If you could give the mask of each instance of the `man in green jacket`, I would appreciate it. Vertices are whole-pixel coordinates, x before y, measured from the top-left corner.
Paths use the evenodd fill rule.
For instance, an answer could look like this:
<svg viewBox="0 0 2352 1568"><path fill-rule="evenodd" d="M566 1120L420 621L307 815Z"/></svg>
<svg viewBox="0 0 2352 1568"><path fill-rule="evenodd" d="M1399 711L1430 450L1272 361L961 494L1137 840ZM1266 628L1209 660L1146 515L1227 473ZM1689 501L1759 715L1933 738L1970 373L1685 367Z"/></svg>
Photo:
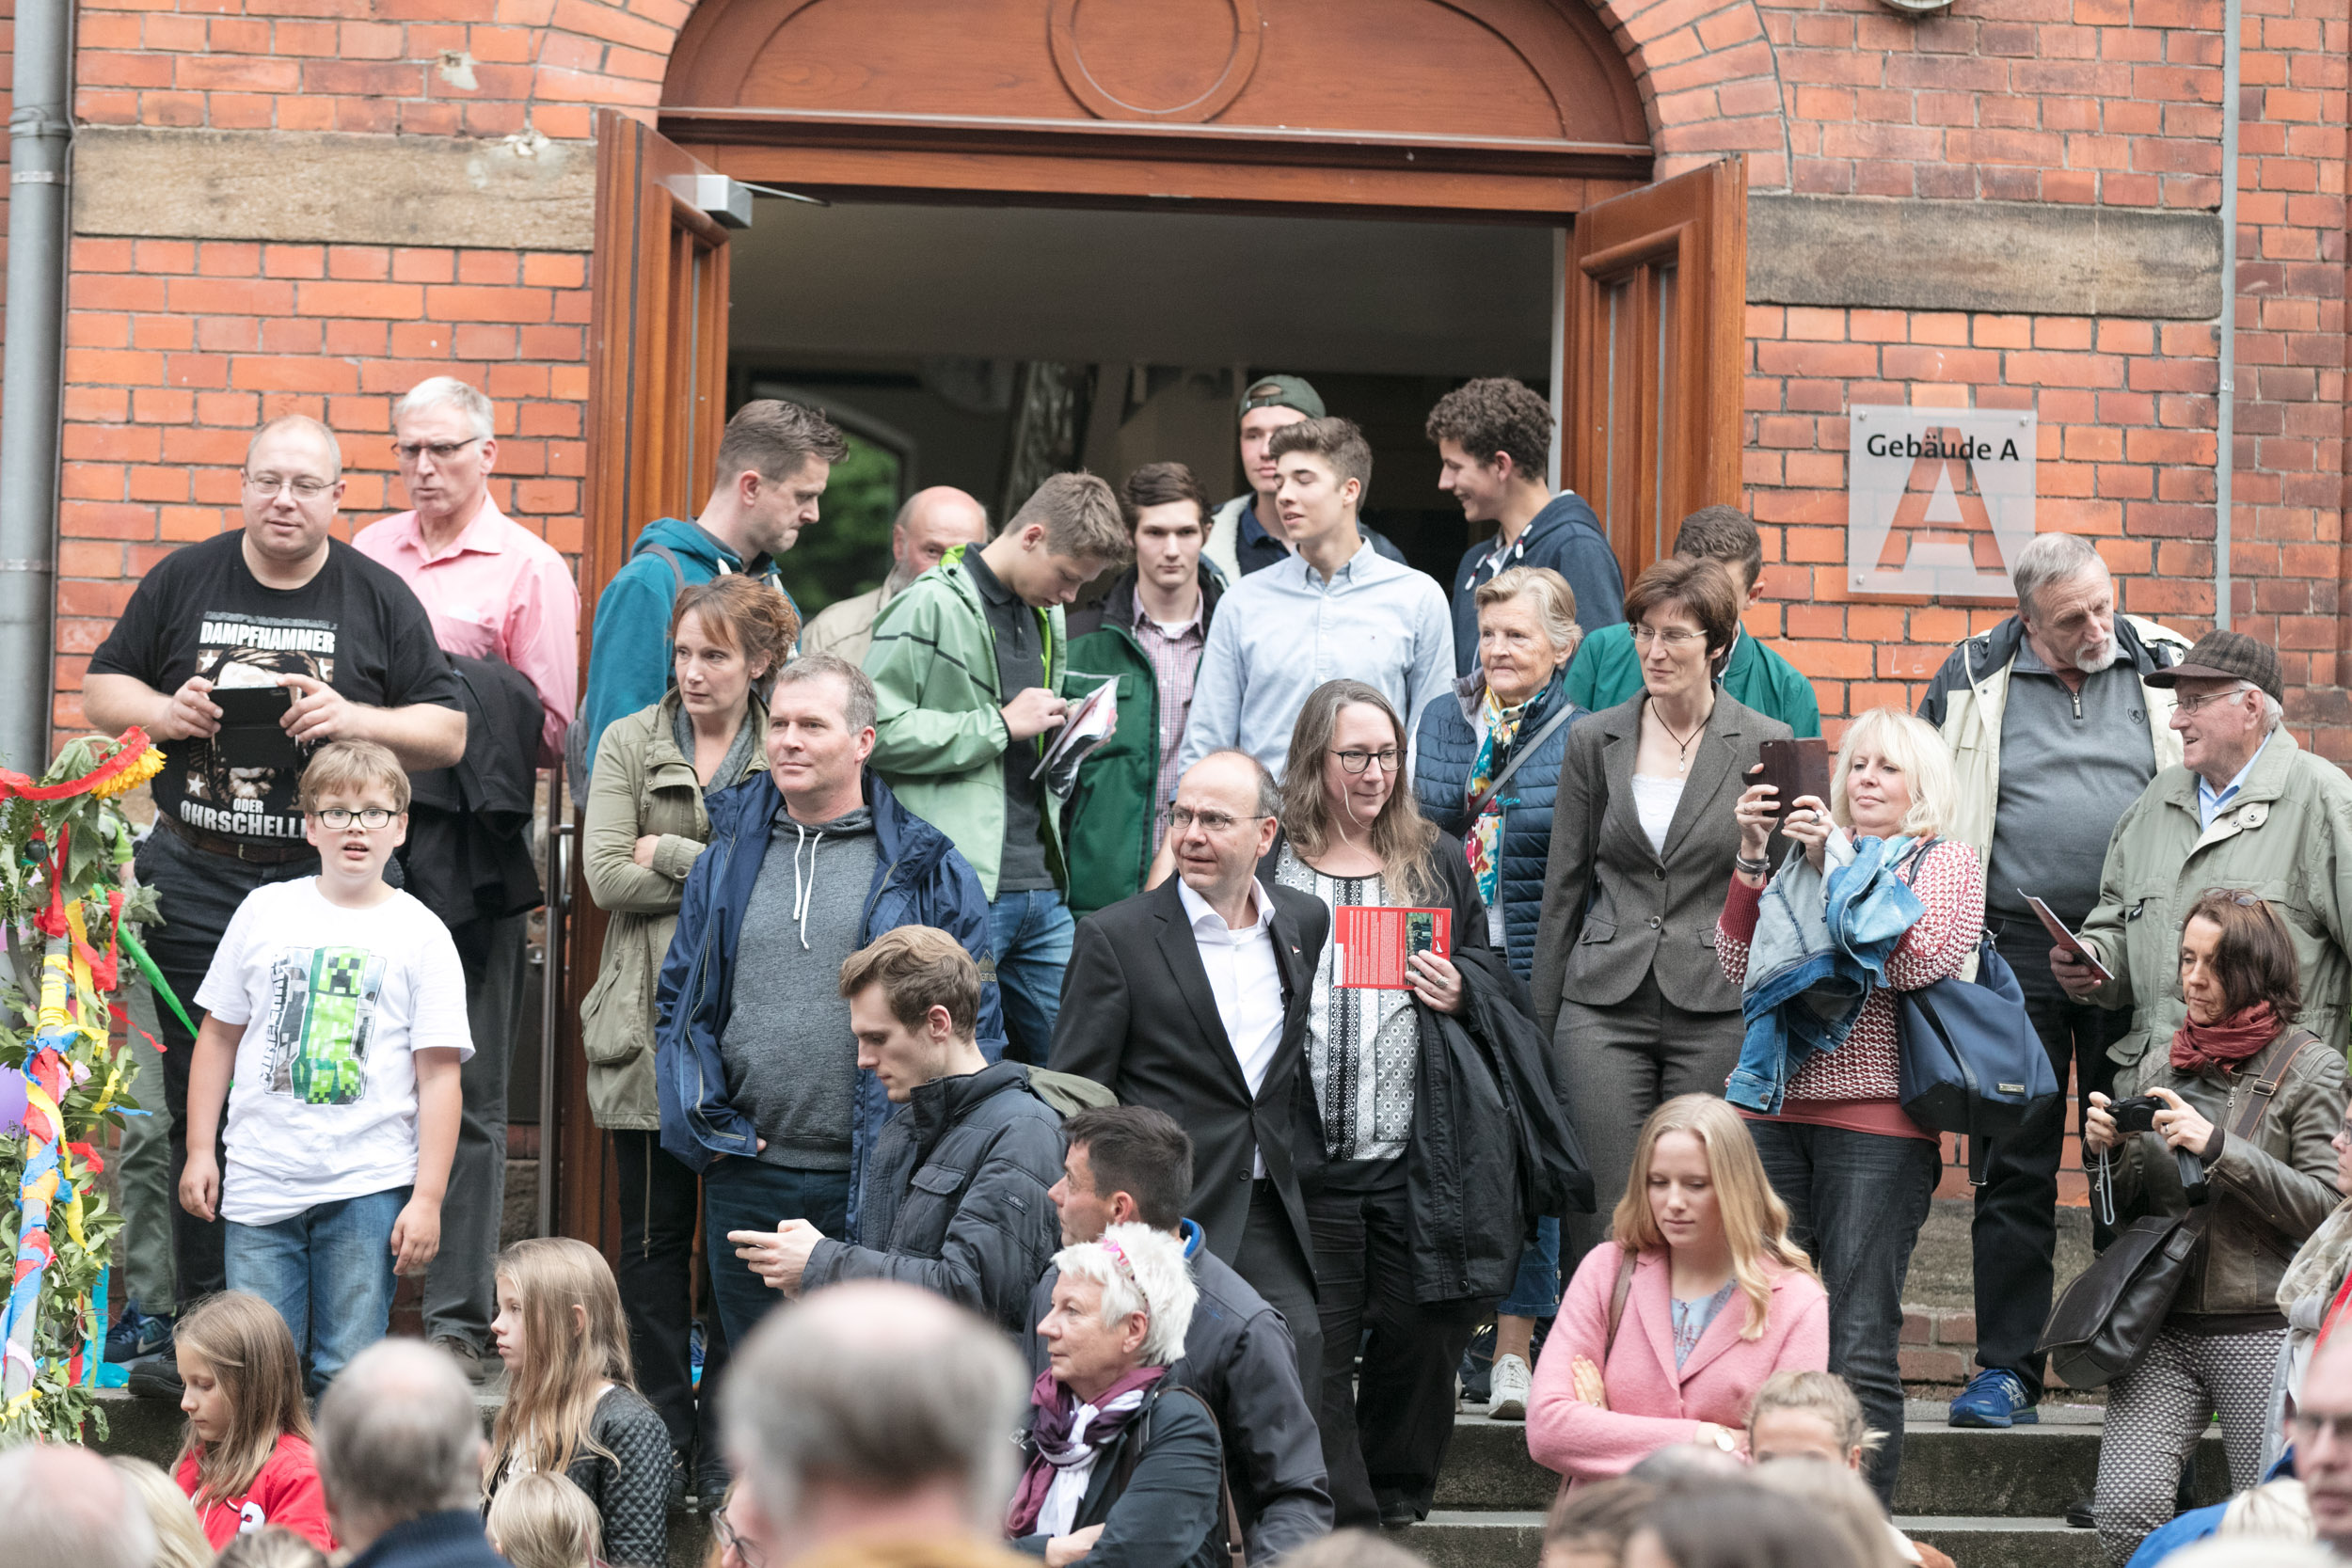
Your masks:
<svg viewBox="0 0 2352 1568"><path fill-rule="evenodd" d="M1074 926L1063 897L1069 879L1059 837L1060 802L1035 771L1066 715L1067 640L1063 609L1085 584L1123 556L1127 541L1118 501L1103 479L1081 472L1050 477L987 546L958 547L882 609L863 667L878 690L877 741L870 764L911 810L946 834L976 870L990 902L994 965L1004 1005L1010 1059L1041 1065L1048 1056Z"/></svg>
<svg viewBox="0 0 2352 1568"><path fill-rule="evenodd" d="M1788 724L1798 737L1818 737L1822 734L1817 698L1808 679L1774 651L1743 632L1738 634L1721 678L1724 690L1741 705ZM1744 609L1760 598L1761 543L1756 524L1745 513L1724 504L1698 509L1681 522L1674 549L1677 558L1715 560L1731 575ZM1564 691L1568 700L1592 712L1628 702L1642 689L1640 662L1633 646L1630 626L1621 621L1587 634L1569 669Z"/></svg>
<svg viewBox="0 0 2352 1568"><path fill-rule="evenodd" d="M2198 641L2179 662L2143 676L2145 684L2176 689L2172 726L2182 736L2183 762L2161 769L2113 828L2097 903L2079 937L2112 977L2104 983L2063 949L2051 951L2052 973L2069 994L2109 1007L2133 1006L2133 1027L2108 1053L2120 1065L2116 1095L2135 1094L2149 1057L2159 1068L2186 1012L2177 977L2180 934L2185 909L2210 888L2243 890L2270 902L2286 923L2296 952L2302 984L2301 1023L2340 1053L2345 1046L2347 999L2352 983L2352 782L2342 768L2300 748L2281 722L2282 676L2276 650L2244 634L2215 630Z"/></svg>
<svg viewBox="0 0 2352 1568"><path fill-rule="evenodd" d="M1120 491L1136 563L1119 576L1102 600L1069 612L1073 682L1118 681L1119 730L1086 759L1063 814L1071 913L1077 918L1137 894L1162 836L1198 668L1223 585L1202 554L1209 507L1206 492L1187 465L1164 461L1131 472Z"/></svg>

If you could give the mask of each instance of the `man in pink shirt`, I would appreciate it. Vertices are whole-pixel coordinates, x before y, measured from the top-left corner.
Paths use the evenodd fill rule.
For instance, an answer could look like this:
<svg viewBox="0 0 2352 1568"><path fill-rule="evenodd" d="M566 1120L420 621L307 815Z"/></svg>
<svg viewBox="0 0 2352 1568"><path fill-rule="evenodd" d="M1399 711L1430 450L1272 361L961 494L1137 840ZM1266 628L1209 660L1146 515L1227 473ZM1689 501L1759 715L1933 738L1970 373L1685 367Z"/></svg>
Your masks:
<svg viewBox="0 0 2352 1568"><path fill-rule="evenodd" d="M491 402L477 388L441 375L418 384L394 408L394 443L411 510L374 523L355 535L355 547L403 578L426 608L439 646L450 655L509 665L536 689L542 721L534 749L539 766L558 767L578 694L579 592L564 559L542 539L507 518L487 492L498 451ZM476 1053L462 1068L463 1114L443 1220L443 1245L426 1278L422 1309L426 1334L454 1355L477 1383L485 1375L495 1305L494 1266L502 1200L508 1068L522 1017L526 913L463 919L444 911L465 963L469 1021Z"/></svg>

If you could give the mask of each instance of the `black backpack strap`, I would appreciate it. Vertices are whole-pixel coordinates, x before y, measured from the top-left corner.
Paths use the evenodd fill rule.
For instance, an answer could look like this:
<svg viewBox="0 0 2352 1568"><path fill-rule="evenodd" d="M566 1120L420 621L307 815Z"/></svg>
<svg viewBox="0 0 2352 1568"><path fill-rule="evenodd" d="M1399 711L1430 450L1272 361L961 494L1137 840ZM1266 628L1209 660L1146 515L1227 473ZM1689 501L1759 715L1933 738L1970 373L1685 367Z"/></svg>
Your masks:
<svg viewBox="0 0 2352 1568"><path fill-rule="evenodd" d="M673 601L686 585L686 578L680 560L669 546L658 541L647 540L640 545L638 553L650 553L661 560L669 568L674 578Z"/></svg>

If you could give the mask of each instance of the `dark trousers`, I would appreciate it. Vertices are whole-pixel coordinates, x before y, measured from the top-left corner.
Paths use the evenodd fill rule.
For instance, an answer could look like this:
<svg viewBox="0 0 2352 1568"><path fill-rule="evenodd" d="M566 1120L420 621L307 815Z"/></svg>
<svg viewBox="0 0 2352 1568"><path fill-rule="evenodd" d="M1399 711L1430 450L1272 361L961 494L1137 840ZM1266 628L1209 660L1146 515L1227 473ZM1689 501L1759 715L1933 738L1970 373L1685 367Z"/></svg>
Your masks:
<svg viewBox="0 0 2352 1568"><path fill-rule="evenodd" d="M190 1019L199 1018L195 998L228 926L246 895L260 886L316 875L320 865L315 853L280 864L257 864L195 848L160 825L139 845L135 870L141 885L156 890L165 923L143 928L142 939ZM164 1045L164 1090L169 1123L168 1193L174 1265L183 1308L226 1288L223 1223L198 1219L180 1205L177 1195L186 1161L187 1101L194 1038L158 997L159 1034ZM215 1147L215 1157L225 1171L225 1142Z"/></svg>
<svg viewBox="0 0 2352 1568"><path fill-rule="evenodd" d="M2062 1092L2058 1100L2017 1135L1992 1143L1983 1185L1978 1189L1972 1231L1979 1367L2012 1371L2035 1401L2044 1392L2045 1359L2033 1351L2052 1307L2058 1172L2066 1125L2066 1088L2071 1075L2084 1105L2090 1092L2111 1092L2117 1069L2106 1048L2129 1029L2131 1011L2101 1009L2068 998L2049 972L2047 935L2036 921L2008 922L2000 934L1999 950L2015 974ZM2112 1233L2094 1222L2094 1243L2103 1249Z"/></svg>
<svg viewBox="0 0 2352 1568"><path fill-rule="evenodd" d="M639 1391L663 1418L674 1449L684 1457L698 1444L707 1463L715 1463L723 1452L717 1392L730 1350L705 1277L705 1360L699 1390L693 1384L691 1362L694 1237L699 1212L700 1180L694 1172L660 1148L658 1132L612 1131L621 1218L621 1242L614 1274L628 1327Z"/></svg>
<svg viewBox="0 0 2352 1568"><path fill-rule="evenodd" d="M1314 1270L1302 1253L1274 1181L1263 1179L1253 1181L1248 1218L1232 1267L1282 1316L1296 1355L1301 1388L1311 1398L1320 1386L1323 1343Z"/></svg>
<svg viewBox="0 0 2352 1568"><path fill-rule="evenodd" d="M805 1219L831 1240L847 1240L848 1171L814 1171L766 1164L732 1155L715 1161L704 1177L705 1234L714 1297L729 1344L743 1342L765 1314L783 1300L782 1294L749 1268L726 1239L731 1230L776 1231L785 1219Z"/></svg>
<svg viewBox="0 0 2352 1568"><path fill-rule="evenodd" d="M440 1248L423 1281L422 1316L427 1338L457 1338L486 1354L491 1348L490 1323L495 1313L495 1261L501 1241L506 1159L507 1085L523 1010L527 914L469 922L452 928L466 974L469 1020L474 1053L460 1069L461 1120L442 1211Z"/></svg>
<svg viewBox="0 0 2352 1568"><path fill-rule="evenodd" d="M1306 1206L1315 1249L1324 1355L1321 1376L1320 1422L1337 1526L1377 1528L1383 1509L1405 1504L1425 1515L1453 1431L1456 1408L1455 1371L1470 1338L1491 1306L1491 1297L1421 1305L1413 1290L1404 1160L1337 1164Z"/></svg>
<svg viewBox="0 0 2352 1568"><path fill-rule="evenodd" d="M1904 1413L1899 1361L1903 1290L1910 1258L1942 1169L1939 1143L1797 1123L1749 1121L1767 1180L1790 1210L1790 1235L1815 1259L1827 1293L1830 1317L1828 1369L1851 1385L1868 1426L1887 1434L1869 1478L1883 1503L1890 1505L1900 1464Z"/></svg>

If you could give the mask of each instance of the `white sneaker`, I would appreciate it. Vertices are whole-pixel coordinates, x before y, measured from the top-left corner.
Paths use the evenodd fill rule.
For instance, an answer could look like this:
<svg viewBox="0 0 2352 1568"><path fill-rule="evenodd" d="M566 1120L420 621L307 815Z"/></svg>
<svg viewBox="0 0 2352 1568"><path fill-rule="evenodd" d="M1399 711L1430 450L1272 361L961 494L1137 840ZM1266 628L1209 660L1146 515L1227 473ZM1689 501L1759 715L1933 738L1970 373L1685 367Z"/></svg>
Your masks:
<svg viewBox="0 0 2352 1568"><path fill-rule="evenodd" d="M1490 1374L1490 1401L1486 1413L1489 1419L1524 1421L1533 1379L1527 1363L1516 1354L1504 1354L1494 1361Z"/></svg>

